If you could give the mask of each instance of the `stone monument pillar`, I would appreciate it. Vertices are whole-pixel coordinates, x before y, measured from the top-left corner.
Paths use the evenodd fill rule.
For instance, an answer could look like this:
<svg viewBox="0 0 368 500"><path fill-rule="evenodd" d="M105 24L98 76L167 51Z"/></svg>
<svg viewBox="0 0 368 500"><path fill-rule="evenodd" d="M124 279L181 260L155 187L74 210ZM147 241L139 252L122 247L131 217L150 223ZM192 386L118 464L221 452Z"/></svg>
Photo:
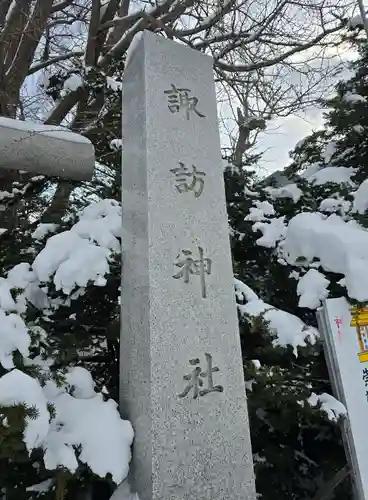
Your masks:
<svg viewBox="0 0 368 500"><path fill-rule="evenodd" d="M136 430L130 481L141 500L255 500L252 456L234 290L214 85L212 58L149 32L144 32L131 51L124 77L123 100L123 260L121 350L121 405L123 416L130 419Z"/></svg>

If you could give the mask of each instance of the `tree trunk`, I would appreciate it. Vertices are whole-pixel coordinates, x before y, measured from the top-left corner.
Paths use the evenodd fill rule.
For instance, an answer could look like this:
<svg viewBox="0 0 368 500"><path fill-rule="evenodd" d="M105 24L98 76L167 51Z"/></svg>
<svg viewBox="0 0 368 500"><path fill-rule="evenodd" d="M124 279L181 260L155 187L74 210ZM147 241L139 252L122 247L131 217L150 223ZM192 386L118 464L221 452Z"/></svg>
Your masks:
<svg viewBox="0 0 368 500"><path fill-rule="evenodd" d="M61 180L58 184L55 194L49 206L44 213L42 217L42 223L60 223L62 218L68 209L70 196L75 187L73 183L67 181Z"/></svg>

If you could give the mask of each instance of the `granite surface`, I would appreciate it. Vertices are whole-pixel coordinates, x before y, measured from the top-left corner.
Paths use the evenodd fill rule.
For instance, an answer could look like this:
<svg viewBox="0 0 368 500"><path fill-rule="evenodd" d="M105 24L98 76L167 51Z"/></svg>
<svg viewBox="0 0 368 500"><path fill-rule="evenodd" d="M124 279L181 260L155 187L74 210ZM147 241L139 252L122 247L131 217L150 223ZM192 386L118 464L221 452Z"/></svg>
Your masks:
<svg viewBox="0 0 368 500"><path fill-rule="evenodd" d="M79 134L71 132L58 126L37 124L32 122L16 120L8 118L0 117L0 171L3 169L18 170L78 180L91 180L95 166L95 157L94 148L91 142Z"/></svg>
<svg viewBox="0 0 368 500"><path fill-rule="evenodd" d="M212 59L186 47L145 31L130 55L124 78L123 109L123 257L120 403L123 416L131 420L136 432L130 481L141 500L255 500L252 457L233 281L212 64Z"/></svg>

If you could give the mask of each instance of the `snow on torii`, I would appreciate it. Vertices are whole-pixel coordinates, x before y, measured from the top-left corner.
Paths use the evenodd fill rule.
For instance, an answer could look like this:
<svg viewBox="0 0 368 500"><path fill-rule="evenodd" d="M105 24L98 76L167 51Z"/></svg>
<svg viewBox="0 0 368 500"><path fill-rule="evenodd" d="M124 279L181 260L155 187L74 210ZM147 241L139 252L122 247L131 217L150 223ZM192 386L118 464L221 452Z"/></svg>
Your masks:
<svg viewBox="0 0 368 500"><path fill-rule="evenodd" d="M86 138L61 127L52 125L42 125L28 121L21 121L9 118L0 117L0 169L8 169L25 171L54 176L58 176L76 180L90 180L93 174L95 159L94 148L91 142Z"/></svg>

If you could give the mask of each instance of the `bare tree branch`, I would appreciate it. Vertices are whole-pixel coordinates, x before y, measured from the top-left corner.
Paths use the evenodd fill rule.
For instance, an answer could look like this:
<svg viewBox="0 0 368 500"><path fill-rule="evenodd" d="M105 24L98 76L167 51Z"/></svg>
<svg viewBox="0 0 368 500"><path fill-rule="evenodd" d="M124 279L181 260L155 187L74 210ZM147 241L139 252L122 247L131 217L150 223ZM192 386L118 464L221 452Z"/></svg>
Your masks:
<svg viewBox="0 0 368 500"><path fill-rule="evenodd" d="M232 122L232 145L237 144L235 159L239 164L257 137L259 130L250 129L248 117L253 116L268 119L272 116L285 116L313 102L332 70L325 48L336 47L338 33L346 24L346 13L355 0L335 0L327 5L326 0L224 0L220 2L212 0L140 0L141 11L133 11L131 0L112 0L101 2L97 0L18 0L13 4L8 0L3 0L0 5L0 114L29 117L38 120L47 113L46 124L66 123L75 130L89 134L94 139L99 130L100 122L109 112L111 93L110 83L116 78L121 82L126 53L135 35L145 29L173 39L213 57L217 89L221 97L233 111ZM29 92L26 79L46 69L52 81L50 88L42 88L37 95ZM85 78L84 65L92 69L92 78L86 78L77 90L68 91L63 88L65 80L74 73ZM66 206L68 190L60 187L57 198Z"/></svg>
<svg viewBox="0 0 368 500"><path fill-rule="evenodd" d="M220 60L220 59L215 60L215 66L216 66L225 71L232 72L249 72L257 69L269 67L284 61L288 58L295 54L306 50L316 45L328 35L337 32L345 26L339 25L324 32L320 34L307 43L296 46L275 58L271 60L265 61L261 61L256 63L250 64L229 64Z"/></svg>
<svg viewBox="0 0 368 500"><path fill-rule="evenodd" d="M85 62L86 66L91 66L95 64L97 60L96 54L97 48L97 34L99 25L100 17L100 0L92 0L91 21L90 19L88 38L85 57Z"/></svg>
<svg viewBox="0 0 368 500"><path fill-rule="evenodd" d="M66 8L71 5L72 5L74 0L64 0L57 3L52 7L51 12L52 13L58 12Z"/></svg>
<svg viewBox="0 0 368 500"><path fill-rule="evenodd" d="M4 26L0 35L0 61L3 68L2 74L5 74L12 62L17 51L18 45L25 27L30 8L28 0L22 0L9 6L9 10L7 14L8 19Z"/></svg>
<svg viewBox="0 0 368 500"><path fill-rule="evenodd" d="M5 23L5 20L9 10L12 0L1 0L0 3L0 27L3 28Z"/></svg>
<svg viewBox="0 0 368 500"><path fill-rule="evenodd" d="M350 469L348 465L346 465L341 469L339 470L331 480L327 482L319 489L315 495L312 500L330 500L333 498L335 489L348 477L350 473Z"/></svg>
<svg viewBox="0 0 368 500"><path fill-rule="evenodd" d="M132 40L137 33L141 31L147 26L148 20L146 17L142 17L136 21L136 22L130 29L126 30L125 34L119 40L107 53L107 54L98 61L98 65L102 68L106 68L106 67L110 62L113 58L117 57L125 52L128 48Z"/></svg>
<svg viewBox="0 0 368 500"><path fill-rule="evenodd" d="M69 92L58 104L52 111L48 117L44 122L44 124L60 125L67 115L71 110L78 102L83 93L83 88L78 88L77 90Z"/></svg>
<svg viewBox="0 0 368 500"><path fill-rule="evenodd" d="M5 72L3 76L3 83L6 94L10 102L10 107L14 109L9 114L15 116L15 109L19 102L19 95L20 89L26 77L40 39L45 29L46 25L51 9L51 4L41 0L37 0L33 8L30 18L26 22L24 18L25 11L22 11L21 21L21 33L19 33L12 39L18 44L17 48L10 51L10 56L6 65Z"/></svg>
<svg viewBox="0 0 368 500"><path fill-rule="evenodd" d="M192 29L173 31L174 36L181 36L181 37L194 35L206 30L210 28L216 24L223 16L231 10L236 2L236 0L227 0L218 10L214 15L210 17L202 23L201 23L196 27Z"/></svg>
<svg viewBox="0 0 368 500"><path fill-rule="evenodd" d="M35 64L31 66L28 72L28 75L31 75L39 71L57 63L75 57L79 57L85 55L85 51L76 51L74 52L70 52L57 56L51 58L45 61L38 63Z"/></svg>

